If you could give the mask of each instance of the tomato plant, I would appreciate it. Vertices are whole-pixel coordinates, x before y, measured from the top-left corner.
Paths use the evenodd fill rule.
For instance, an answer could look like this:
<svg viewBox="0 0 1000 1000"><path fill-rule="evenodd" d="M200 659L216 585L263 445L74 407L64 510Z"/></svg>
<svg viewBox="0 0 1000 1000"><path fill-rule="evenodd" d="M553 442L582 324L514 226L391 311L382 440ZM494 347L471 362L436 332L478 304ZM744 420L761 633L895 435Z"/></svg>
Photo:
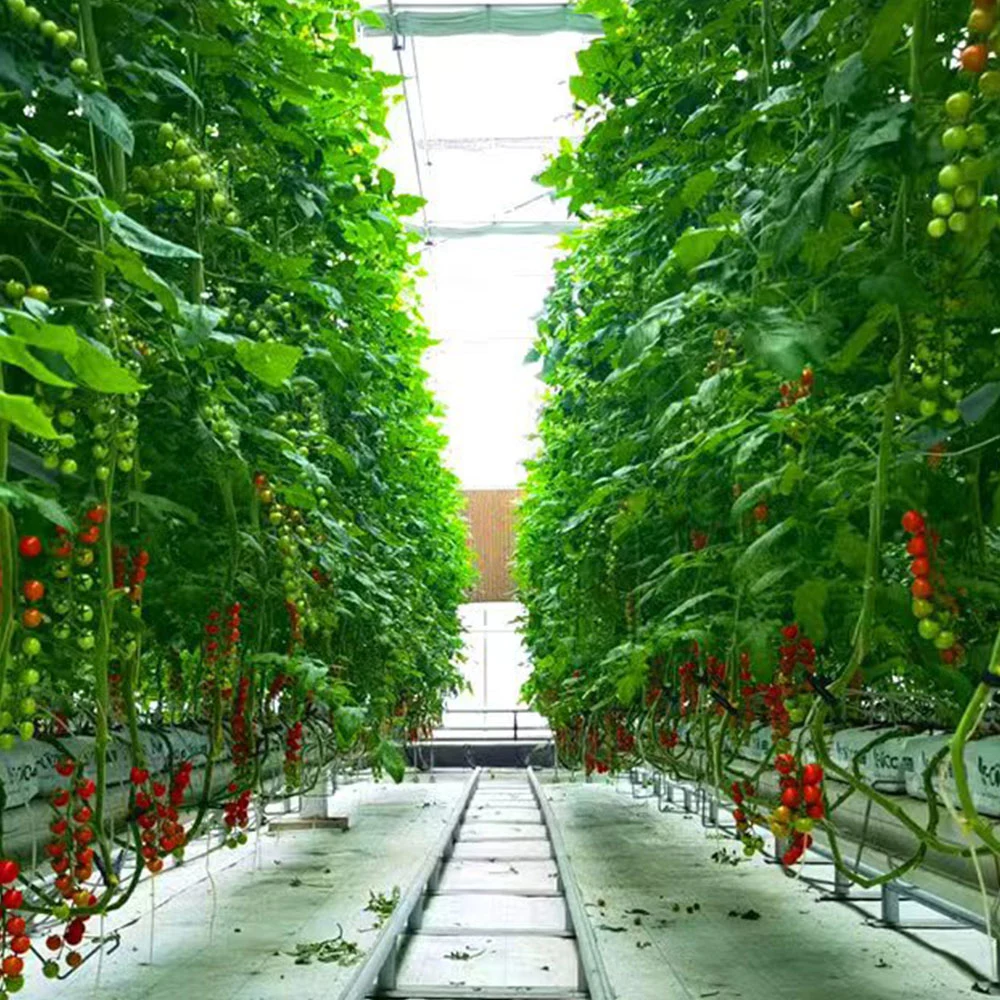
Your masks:
<svg viewBox="0 0 1000 1000"><path fill-rule="evenodd" d="M377 72L355 44L357 5L141 1L136 4L3 1L0 17L0 750L36 736L68 748L68 737L93 735L91 755L78 760L67 750L52 804L51 888L26 878L25 906L58 915L66 929L50 937L46 976L78 964L88 915L119 905L135 885L95 880L95 866L113 871L106 798L110 741L125 739L131 759L129 824L116 826L117 846L141 853L143 867L154 874L217 814L238 843L271 756L293 786L308 785L331 754L353 749L398 776L403 761L394 744L410 730L432 724L459 678L452 663L460 644L456 608L470 580L456 481L441 465L437 413L419 364L429 339L416 314L412 280L413 240L402 220L420 207L377 162L391 78ZM157 774L147 760L142 728L148 725L194 725L210 739L198 796L190 796L192 759L173 759L168 773ZM4 953L2 971L11 990L20 981L21 962ZM233 777L219 785L211 776L225 767ZM22 900L3 903L8 919Z"/></svg>
<svg viewBox="0 0 1000 1000"><path fill-rule="evenodd" d="M605 34L581 53L571 91L586 134L553 157L542 177L584 223L570 236L540 323L535 349L549 389L521 516L516 566L534 669L525 694L551 720L563 758L595 771L645 761L711 780L733 800L750 851L752 817L793 839L785 860L798 862L816 823L836 839L836 825L823 804L823 776L893 812L894 803L828 753L830 728L893 723L950 730L956 800L984 848L1000 848L970 796L963 750L980 725L999 672L1000 390L996 142L1000 129L994 4L959 2L892 4L709 1L698 6L592 0L584 8L604 17ZM943 843L930 818L906 871L929 847L968 855L968 844ZM768 749L747 791L742 756L760 730ZM774 759L784 762L769 800L758 783ZM633 743L614 737L621 726L636 737Z"/></svg>

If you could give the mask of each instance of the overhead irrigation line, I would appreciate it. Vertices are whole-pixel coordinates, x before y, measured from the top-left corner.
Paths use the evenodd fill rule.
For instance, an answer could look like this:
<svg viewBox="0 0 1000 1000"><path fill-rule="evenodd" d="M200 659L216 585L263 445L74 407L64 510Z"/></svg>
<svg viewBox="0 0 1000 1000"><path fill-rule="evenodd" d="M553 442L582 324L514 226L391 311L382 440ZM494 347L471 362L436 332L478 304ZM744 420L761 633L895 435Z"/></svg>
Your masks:
<svg viewBox="0 0 1000 1000"><path fill-rule="evenodd" d="M367 35L444 36L466 34L540 35L556 32L571 32L596 35L604 34L601 20L591 15L577 12L571 3L530 4L504 3L435 5L403 2L372 8L382 21L382 28L365 27Z"/></svg>

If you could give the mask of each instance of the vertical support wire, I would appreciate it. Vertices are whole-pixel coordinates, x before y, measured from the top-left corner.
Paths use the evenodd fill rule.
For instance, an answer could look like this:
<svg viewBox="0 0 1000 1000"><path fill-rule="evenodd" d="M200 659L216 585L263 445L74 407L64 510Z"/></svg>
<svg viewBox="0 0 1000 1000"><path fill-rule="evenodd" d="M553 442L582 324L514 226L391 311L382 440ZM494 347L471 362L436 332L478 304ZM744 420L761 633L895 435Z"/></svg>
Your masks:
<svg viewBox="0 0 1000 1000"><path fill-rule="evenodd" d="M429 239L429 224L426 206L426 201L411 104L406 81L406 74L402 54L405 45L404 40L397 30L397 17L393 0L388 0L388 12L390 20L392 35L392 47L396 54L407 121L412 155L415 169L418 194L425 203L422 207L421 211L423 223L425 244Z"/></svg>

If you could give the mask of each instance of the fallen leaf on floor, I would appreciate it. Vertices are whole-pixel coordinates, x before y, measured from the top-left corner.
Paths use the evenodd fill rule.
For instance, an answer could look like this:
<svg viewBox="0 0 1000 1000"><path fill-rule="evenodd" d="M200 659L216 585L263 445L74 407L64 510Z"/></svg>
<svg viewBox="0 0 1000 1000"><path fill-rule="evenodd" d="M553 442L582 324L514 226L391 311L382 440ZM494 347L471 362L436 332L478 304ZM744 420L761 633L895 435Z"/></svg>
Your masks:
<svg viewBox="0 0 1000 1000"><path fill-rule="evenodd" d="M646 915L647 917L651 913L646 909L637 907L624 911L628 914Z"/></svg>
<svg viewBox="0 0 1000 1000"><path fill-rule="evenodd" d="M469 951L467 947L460 950L455 950L446 954L445 958L455 961L468 961L485 954L485 948L475 952Z"/></svg>
<svg viewBox="0 0 1000 1000"><path fill-rule="evenodd" d="M892 968L892 966L884 961L884 959L880 957L874 966L877 968Z"/></svg>
<svg viewBox="0 0 1000 1000"><path fill-rule="evenodd" d="M623 926L613 926L605 924L599 924L597 929L605 930L610 932L617 933L623 932L627 929Z"/></svg>
<svg viewBox="0 0 1000 1000"><path fill-rule="evenodd" d="M640 949L644 949L652 946L652 943L647 941L636 941L636 947Z"/></svg>

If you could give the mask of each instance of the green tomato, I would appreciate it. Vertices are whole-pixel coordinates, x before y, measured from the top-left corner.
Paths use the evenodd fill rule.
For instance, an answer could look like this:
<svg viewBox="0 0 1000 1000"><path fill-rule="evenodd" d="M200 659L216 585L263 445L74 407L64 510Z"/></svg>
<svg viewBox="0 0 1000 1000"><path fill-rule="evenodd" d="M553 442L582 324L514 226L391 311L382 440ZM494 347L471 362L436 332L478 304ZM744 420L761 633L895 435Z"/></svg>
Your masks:
<svg viewBox="0 0 1000 1000"><path fill-rule="evenodd" d="M192 149L190 142L186 139L182 137L175 142L174 149L174 154L178 157L186 157L191 153Z"/></svg>
<svg viewBox="0 0 1000 1000"><path fill-rule="evenodd" d="M934 607L932 603L923 599L914 599L912 603L912 612L914 616L920 619L925 619L934 612Z"/></svg>
<svg viewBox="0 0 1000 1000"><path fill-rule="evenodd" d="M76 32L68 29L57 31L54 41L56 48L67 49L76 47L78 39Z"/></svg>
<svg viewBox="0 0 1000 1000"><path fill-rule="evenodd" d="M84 76L89 72L87 61L81 57L77 57L72 60L69 67L71 72L72 73L77 76Z"/></svg>
<svg viewBox="0 0 1000 1000"><path fill-rule="evenodd" d="M165 145L170 142L175 138L175 130L173 124L169 122L164 122L159 127L157 135L159 141Z"/></svg>
<svg viewBox="0 0 1000 1000"><path fill-rule="evenodd" d="M36 636L29 636L24 639L22 643L22 651L26 656L33 657L37 656L41 651L41 642Z"/></svg>
<svg viewBox="0 0 1000 1000"><path fill-rule="evenodd" d="M25 9L27 5L26 0L7 0L7 7L10 12L15 15L20 15Z"/></svg>
<svg viewBox="0 0 1000 1000"><path fill-rule="evenodd" d="M60 472L64 475L70 476L75 475L78 470L78 463L73 458L65 458L60 464Z"/></svg>
<svg viewBox="0 0 1000 1000"><path fill-rule="evenodd" d="M994 70L988 70L979 76L979 89L981 94L988 99L994 99L1000 96L1000 71Z"/></svg>
<svg viewBox="0 0 1000 1000"><path fill-rule="evenodd" d="M59 30L58 26L53 20L43 20L39 26L39 30L42 37L51 40L55 38Z"/></svg>
<svg viewBox="0 0 1000 1000"><path fill-rule="evenodd" d="M938 183L942 189L953 189L959 185L962 181L962 170L957 164L947 164L939 170L938 179Z"/></svg>
<svg viewBox="0 0 1000 1000"><path fill-rule="evenodd" d="M938 410L938 405L936 401L928 399L923 399L920 401L919 408L920 414L924 417L928 418L934 416Z"/></svg>
<svg viewBox="0 0 1000 1000"><path fill-rule="evenodd" d="M42 16L39 10L32 6L28 6L21 11L21 21L28 27L34 28L38 26L42 20Z"/></svg>
<svg viewBox="0 0 1000 1000"><path fill-rule="evenodd" d="M117 464L119 470L124 473L130 472L134 466L134 460L129 456L124 455L119 457Z"/></svg>
<svg viewBox="0 0 1000 1000"><path fill-rule="evenodd" d="M95 470L95 478L99 481L107 481L110 477L111 471L109 467L105 465L100 465Z"/></svg>
<svg viewBox="0 0 1000 1000"><path fill-rule="evenodd" d="M40 675L38 671L33 668L28 668L21 673L20 682L24 687L29 688L33 687L40 682Z"/></svg>
<svg viewBox="0 0 1000 1000"><path fill-rule="evenodd" d="M927 225L927 232L930 237L935 239L939 239L946 235L948 230L947 221L941 217L935 217L930 220Z"/></svg>
<svg viewBox="0 0 1000 1000"><path fill-rule="evenodd" d="M46 286L36 284L28 287L25 292L25 297L35 299L44 303L48 302L50 298L50 292Z"/></svg>
<svg viewBox="0 0 1000 1000"><path fill-rule="evenodd" d="M34 698L26 697L21 700L19 708L22 717L29 717L34 715L37 710L37 704Z"/></svg>
<svg viewBox="0 0 1000 1000"><path fill-rule="evenodd" d="M216 191L212 197L212 206L216 211L220 211L226 207L228 200L225 194L220 191Z"/></svg>
<svg viewBox="0 0 1000 1000"><path fill-rule="evenodd" d="M57 420L60 425L67 428L70 428L74 426L76 422L76 415L73 411L67 410L62 410L57 413Z"/></svg>
<svg viewBox="0 0 1000 1000"><path fill-rule="evenodd" d="M89 631L85 631L80 634L77 639L77 644L80 649L86 651L93 649L96 641L93 633Z"/></svg>
<svg viewBox="0 0 1000 1000"><path fill-rule="evenodd" d="M959 91L951 94L945 101L945 108L947 116L955 121L964 121L968 116L972 108L972 94L967 91Z"/></svg>
<svg viewBox="0 0 1000 1000"><path fill-rule="evenodd" d="M8 751L14 749L16 743L16 739L15 735L8 733L2 733L0 736L0 751Z"/></svg>
<svg viewBox="0 0 1000 1000"><path fill-rule="evenodd" d="M23 975L21 975L14 977L7 977L4 981L4 988L7 993L15 993L19 992L23 989L25 981Z"/></svg>
<svg viewBox="0 0 1000 1000"><path fill-rule="evenodd" d="M955 202L960 208L967 209L972 207L978 202L978 191L975 185L969 184L963 184L956 189L954 198Z"/></svg>
<svg viewBox="0 0 1000 1000"><path fill-rule="evenodd" d="M967 131L963 126L957 125L948 128L942 135L941 140L943 148L950 152L958 152L965 148L968 143L968 136Z"/></svg>
<svg viewBox="0 0 1000 1000"><path fill-rule="evenodd" d="M941 386L941 377L939 373L926 372L921 379L921 384L923 388L929 391L935 391Z"/></svg>
<svg viewBox="0 0 1000 1000"><path fill-rule="evenodd" d="M50 979L58 978L59 974L59 966L57 962L50 960L46 960L43 965L43 974L45 978Z"/></svg>
<svg viewBox="0 0 1000 1000"><path fill-rule="evenodd" d="M985 127L979 123L973 123L967 127L968 146L972 149L980 149L985 146L987 139L987 135Z"/></svg>
<svg viewBox="0 0 1000 1000"><path fill-rule="evenodd" d="M949 424L953 424L959 421L961 417L961 414L959 410L955 408L948 408L943 410L941 416L944 421Z"/></svg>
<svg viewBox="0 0 1000 1000"><path fill-rule="evenodd" d="M950 649L955 645L956 639L954 632L947 630L941 630L934 640L935 647L940 650Z"/></svg>
<svg viewBox="0 0 1000 1000"><path fill-rule="evenodd" d="M52 914L59 922L63 922L69 919L71 914L71 910L69 905L65 903L60 903L53 907Z"/></svg>
<svg viewBox="0 0 1000 1000"><path fill-rule="evenodd" d="M929 617L925 617L919 622L918 631L921 637L926 640L933 640L938 636L941 631L940 626L937 621Z"/></svg>
<svg viewBox="0 0 1000 1000"><path fill-rule="evenodd" d="M8 729L13 725L14 719L12 713L8 710L0 711L0 729ZM3 697L5 698L9 698L9 689L6 685Z"/></svg>
<svg viewBox="0 0 1000 1000"><path fill-rule="evenodd" d="M93 620L95 613L93 607L89 605L83 604L78 608L76 617L82 622L87 623Z"/></svg>
<svg viewBox="0 0 1000 1000"><path fill-rule="evenodd" d="M19 729L19 734L22 741L27 741L32 739L35 733L35 727L33 723L29 721L21 722Z"/></svg>
<svg viewBox="0 0 1000 1000"><path fill-rule="evenodd" d="M956 233L961 233L966 230L968 223L968 217L966 213L961 211L957 211L952 213L948 220L948 226L950 230Z"/></svg>
<svg viewBox="0 0 1000 1000"><path fill-rule="evenodd" d="M936 194L932 201L932 209L937 216L949 216L954 210L955 204L955 200L951 194L943 191Z"/></svg>
<svg viewBox="0 0 1000 1000"><path fill-rule="evenodd" d="M55 452L47 452L43 457L43 467L53 471L59 467L60 461L58 454Z"/></svg>

